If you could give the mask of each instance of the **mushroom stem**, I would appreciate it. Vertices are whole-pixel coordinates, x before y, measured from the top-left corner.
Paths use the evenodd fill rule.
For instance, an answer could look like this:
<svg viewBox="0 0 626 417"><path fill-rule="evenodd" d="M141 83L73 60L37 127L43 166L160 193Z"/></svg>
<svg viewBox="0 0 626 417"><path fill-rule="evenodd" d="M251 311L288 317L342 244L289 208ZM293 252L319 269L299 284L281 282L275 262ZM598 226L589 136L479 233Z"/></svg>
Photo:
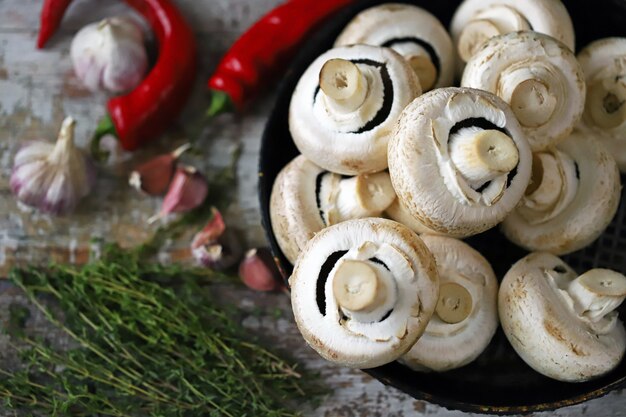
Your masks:
<svg viewBox="0 0 626 417"><path fill-rule="evenodd" d="M593 322L598 322L618 307L626 297L626 277L618 272L606 269L591 269L574 280L569 285L567 289L568 293L579 307L583 315L587 317Z"/></svg>
<svg viewBox="0 0 626 417"><path fill-rule="evenodd" d="M433 87L437 79L437 70L430 57L423 55L412 55L405 57L418 77L422 90L427 91Z"/></svg>
<svg viewBox="0 0 626 417"><path fill-rule="evenodd" d="M533 160L531 181L526 191L526 197L533 207L539 209L546 209L551 207L558 201L563 185L563 176L557 160L553 154L542 152L533 155Z"/></svg>
<svg viewBox="0 0 626 417"><path fill-rule="evenodd" d="M589 88L588 99L586 104L588 112L593 122L601 128L608 129L615 128L623 124L626 120L626 82L618 83L608 86L606 86L602 81Z"/></svg>
<svg viewBox="0 0 626 417"><path fill-rule="evenodd" d="M321 69L319 79L320 87L328 100L341 112L351 112L359 108L363 103L367 95L368 83L358 66L351 61L339 58L335 58L326 62Z"/></svg>
<svg viewBox="0 0 626 417"><path fill-rule="evenodd" d="M478 187L504 173L511 171L519 163L519 153L514 141L507 135L497 130L484 130L476 127L462 128L456 133L450 136L450 156L457 169L472 187Z"/></svg>
<svg viewBox="0 0 626 417"><path fill-rule="evenodd" d="M516 85L511 95L510 101L511 107L521 125L528 127L538 127L543 125L549 121L556 108L557 102L556 96L552 95L548 87L544 82L534 79L527 79Z"/></svg>
<svg viewBox="0 0 626 417"><path fill-rule="evenodd" d="M372 311L383 304L386 297L387 291L384 285L379 278L376 270L367 261L347 260L338 266L333 279L333 293L339 306L352 312L367 312Z"/></svg>
<svg viewBox="0 0 626 417"><path fill-rule="evenodd" d="M466 62L475 54L486 41L493 37L506 33L530 29L530 25L522 15L512 8L502 5L496 5L485 9L477 13L473 20L468 23L462 31L459 38L457 46L458 52L463 61Z"/></svg>
<svg viewBox="0 0 626 417"><path fill-rule="evenodd" d="M473 305L473 301L471 295L467 289L461 285L453 282L447 282L440 286L439 298L436 307L436 312L440 319L446 323L451 324L456 324L466 319L471 313Z"/></svg>
<svg viewBox="0 0 626 417"><path fill-rule="evenodd" d="M575 161L566 154L557 150L549 152L542 152L534 154L531 180L521 204L518 209L519 214L531 224L538 224L549 220L558 215L569 206L577 195L579 183L577 176L577 167Z"/></svg>
<svg viewBox="0 0 626 417"><path fill-rule="evenodd" d="M350 219L366 217L377 215L387 208L395 200L395 195L388 172L381 172L379 173L361 175L346 179L339 180L337 196L335 202L336 208L335 212L337 217L333 223Z"/></svg>

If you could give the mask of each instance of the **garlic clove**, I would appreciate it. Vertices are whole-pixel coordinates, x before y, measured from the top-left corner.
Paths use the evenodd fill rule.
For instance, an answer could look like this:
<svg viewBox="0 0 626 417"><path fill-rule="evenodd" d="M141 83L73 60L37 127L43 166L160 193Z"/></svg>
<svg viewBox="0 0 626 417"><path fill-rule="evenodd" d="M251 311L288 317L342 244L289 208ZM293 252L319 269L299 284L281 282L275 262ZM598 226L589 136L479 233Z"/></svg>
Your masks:
<svg viewBox="0 0 626 417"><path fill-rule="evenodd" d="M20 202L51 214L66 214L72 211L80 199L89 193L95 181L96 174L94 165L85 152L75 147L74 134L75 120L68 116L63 122L56 144L37 141L27 143L18 152L15 157L13 170L10 181L11 190Z"/></svg>
<svg viewBox="0 0 626 417"><path fill-rule="evenodd" d="M214 207L212 207L212 217L203 229L194 236L192 243L192 250L215 241L221 237L226 229L226 225L220 212Z"/></svg>
<svg viewBox="0 0 626 417"><path fill-rule="evenodd" d="M208 193L208 184L204 176L198 172L196 168L189 166L179 166L176 171L165 196L159 213L148 220L151 223L171 213L187 212L196 208L204 202Z"/></svg>
<svg viewBox="0 0 626 417"><path fill-rule="evenodd" d="M183 153L191 147L191 144L186 144L167 154L160 155L141 165L132 172L129 177L129 184L139 191L152 196L160 195L166 192L174 174L176 162L182 153Z"/></svg>
<svg viewBox="0 0 626 417"><path fill-rule="evenodd" d="M204 228L194 236L191 244L191 248L193 256L201 265L217 270L222 270L230 267L234 265L240 260L242 253L242 248L241 243L237 235L231 230L227 230L224 220L220 212L216 208L212 208L212 217Z"/></svg>
<svg viewBox="0 0 626 417"><path fill-rule="evenodd" d="M254 290L261 291L275 291L284 287L281 280L281 276L270 252L267 248L256 248L248 251L239 266L239 275L245 285Z"/></svg>
<svg viewBox="0 0 626 417"><path fill-rule="evenodd" d="M89 90L93 91L104 90L115 93L120 93L131 90L139 84L144 76L148 67L148 62L142 30L132 19L124 17L112 17L86 26L79 31L73 39L70 52L75 72L78 77Z"/></svg>

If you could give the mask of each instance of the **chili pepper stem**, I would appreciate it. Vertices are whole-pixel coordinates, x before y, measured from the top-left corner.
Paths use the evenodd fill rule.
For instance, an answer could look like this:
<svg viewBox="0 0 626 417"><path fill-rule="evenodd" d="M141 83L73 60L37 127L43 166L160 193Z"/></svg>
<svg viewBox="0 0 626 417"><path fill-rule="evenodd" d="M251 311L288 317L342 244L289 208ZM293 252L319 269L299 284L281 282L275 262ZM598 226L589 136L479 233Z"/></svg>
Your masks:
<svg viewBox="0 0 626 417"><path fill-rule="evenodd" d="M234 105L229 95L225 92L217 90L211 90L211 100L206 116L210 118L214 117L220 114L231 112L235 111Z"/></svg>
<svg viewBox="0 0 626 417"><path fill-rule="evenodd" d="M101 119L97 126L91 141L90 144L90 151L93 158L97 161L103 161L107 159L110 153L100 149L100 140L105 136L109 134L118 137L118 135L114 124L110 116L107 115Z"/></svg>

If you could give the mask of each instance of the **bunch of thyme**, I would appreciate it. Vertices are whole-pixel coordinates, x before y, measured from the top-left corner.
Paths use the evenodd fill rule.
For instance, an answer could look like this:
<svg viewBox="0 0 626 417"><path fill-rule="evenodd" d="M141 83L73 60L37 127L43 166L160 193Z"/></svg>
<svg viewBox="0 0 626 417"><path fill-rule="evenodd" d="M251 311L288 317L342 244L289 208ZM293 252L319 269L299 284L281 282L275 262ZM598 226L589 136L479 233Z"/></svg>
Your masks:
<svg viewBox="0 0 626 417"><path fill-rule="evenodd" d="M129 252L110 245L100 259L80 268L58 265L45 269L14 270L9 277L47 319L71 339L76 347L64 350L53 347L43 339L36 339L19 332L13 332L13 337L29 346L20 350L23 366L15 371L0 370L0 398L7 407L45 416L154 416L213 416L228 417L295 416L292 406L310 400L319 390L313 379L301 374L292 363L281 358L251 339L250 333L221 308L206 289L197 286L197 271L144 263L138 251ZM205 273L204 279L223 280L225 276ZM171 280L182 284L175 286L163 285Z"/></svg>

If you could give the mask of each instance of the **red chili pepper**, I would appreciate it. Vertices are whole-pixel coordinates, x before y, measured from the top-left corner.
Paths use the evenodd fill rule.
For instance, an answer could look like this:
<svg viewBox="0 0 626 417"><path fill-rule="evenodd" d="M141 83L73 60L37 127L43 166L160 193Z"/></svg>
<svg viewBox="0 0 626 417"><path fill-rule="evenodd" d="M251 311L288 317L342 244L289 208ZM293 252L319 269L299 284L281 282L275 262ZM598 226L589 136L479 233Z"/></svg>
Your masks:
<svg viewBox="0 0 626 417"><path fill-rule="evenodd" d="M159 44L159 56L156 63L142 83L128 94L110 99L107 105L109 115L101 122L96 131L96 140L108 133L116 134L125 150L134 150L142 144L160 135L177 117L191 92L197 69L197 55L195 39L193 33L181 14L168 0L123 0L147 20L155 34ZM38 46L42 47L58 28L63 15L72 0L44 0Z"/></svg>
<svg viewBox="0 0 626 417"><path fill-rule="evenodd" d="M66 10L72 1L73 0L49 0L44 1L41 13L40 22L41 27L37 41L37 47L41 49L58 28L60 25Z"/></svg>
<svg viewBox="0 0 626 417"><path fill-rule="evenodd" d="M310 32L321 22L335 12L354 0L291 0L280 5L261 18L237 40L222 59L208 83L212 96L208 115L213 116L230 110L242 110L258 91L261 84L266 82L268 77L276 73L278 65L291 55Z"/></svg>

